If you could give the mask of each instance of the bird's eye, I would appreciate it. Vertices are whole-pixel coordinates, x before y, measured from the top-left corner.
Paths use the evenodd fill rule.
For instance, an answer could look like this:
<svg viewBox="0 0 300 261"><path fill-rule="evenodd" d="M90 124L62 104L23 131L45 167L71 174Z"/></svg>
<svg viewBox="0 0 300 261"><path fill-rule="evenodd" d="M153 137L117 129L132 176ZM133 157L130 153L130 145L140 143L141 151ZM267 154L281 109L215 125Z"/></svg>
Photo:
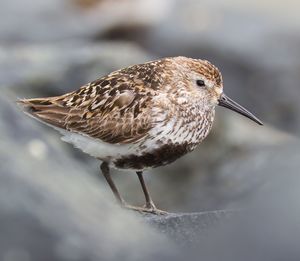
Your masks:
<svg viewBox="0 0 300 261"><path fill-rule="evenodd" d="M202 80L198 80L197 79L196 84L201 87L205 86L205 82Z"/></svg>

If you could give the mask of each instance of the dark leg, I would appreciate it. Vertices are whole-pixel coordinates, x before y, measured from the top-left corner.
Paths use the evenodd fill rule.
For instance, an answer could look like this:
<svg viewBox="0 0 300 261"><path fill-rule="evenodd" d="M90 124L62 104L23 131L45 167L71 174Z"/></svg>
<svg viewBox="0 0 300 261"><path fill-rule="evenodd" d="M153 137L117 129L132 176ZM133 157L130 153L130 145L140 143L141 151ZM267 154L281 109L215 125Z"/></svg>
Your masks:
<svg viewBox="0 0 300 261"><path fill-rule="evenodd" d="M145 196L146 204L146 208L155 208L155 206L153 202L146 186L145 182L143 178L143 172L141 171L137 171L136 174L137 174Z"/></svg>
<svg viewBox="0 0 300 261"><path fill-rule="evenodd" d="M147 188L145 182L143 178L143 173L144 172L140 171L135 172L137 173L140 183L142 187L142 189L144 193L146 202L145 209L149 211L146 212L151 212L155 214L167 214L167 212L157 209L157 208L152 200Z"/></svg>
<svg viewBox="0 0 300 261"><path fill-rule="evenodd" d="M103 162L100 167L102 173L110 187L115 197L119 204L123 206L125 203L125 202L121 196L116 186L111 177L109 167L107 163L105 162Z"/></svg>
<svg viewBox="0 0 300 261"><path fill-rule="evenodd" d="M139 177L146 199L146 207L137 207L129 205L127 205L123 198L121 196L117 188L110 175L109 167L107 163L103 162L100 167L103 175L104 176L112 191L116 199L121 206L125 208L137 211L142 212L157 214L164 214L168 213L157 209L154 204L148 192L143 179L142 172L138 173L137 173Z"/></svg>

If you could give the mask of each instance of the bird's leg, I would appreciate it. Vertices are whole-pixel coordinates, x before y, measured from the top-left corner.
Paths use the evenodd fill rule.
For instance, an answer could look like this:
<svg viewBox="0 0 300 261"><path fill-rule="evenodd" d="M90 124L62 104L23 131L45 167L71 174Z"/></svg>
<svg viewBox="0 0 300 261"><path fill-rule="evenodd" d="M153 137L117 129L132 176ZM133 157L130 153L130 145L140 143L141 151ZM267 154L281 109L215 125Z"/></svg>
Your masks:
<svg viewBox="0 0 300 261"><path fill-rule="evenodd" d="M167 212L160 210L156 207L149 193L144 180L143 176L143 172L141 171L137 171L136 174L137 174L145 196L146 203L144 207L144 211L142 208L141 211L146 212L148 212L156 214L167 214Z"/></svg>
<svg viewBox="0 0 300 261"><path fill-rule="evenodd" d="M145 197L146 203L145 207L151 209L151 208L153 209L157 207L154 204L153 200L152 200L145 183L143 176L143 172L141 171L137 171L136 173L138 176L140 183L142 187L143 192Z"/></svg>
<svg viewBox="0 0 300 261"><path fill-rule="evenodd" d="M109 167L107 163L103 162L100 167L102 173L110 187L116 199L121 206L128 209L137 211L142 212L157 214L166 214L167 212L157 209L152 200L149 194L144 181L143 179L142 172L137 173L139 178L145 195L146 201L146 206L144 207L139 207L128 205L122 197L119 192L116 186L111 177Z"/></svg>
<svg viewBox="0 0 300 261"><path fill-rule="evenodd" d="M124 200L120 194L114 182L111 177L109 167L107 163L108 162L103 162L100 167L102 173L110 187L116 199L121 206L127 205L126 204Z"/></svg>

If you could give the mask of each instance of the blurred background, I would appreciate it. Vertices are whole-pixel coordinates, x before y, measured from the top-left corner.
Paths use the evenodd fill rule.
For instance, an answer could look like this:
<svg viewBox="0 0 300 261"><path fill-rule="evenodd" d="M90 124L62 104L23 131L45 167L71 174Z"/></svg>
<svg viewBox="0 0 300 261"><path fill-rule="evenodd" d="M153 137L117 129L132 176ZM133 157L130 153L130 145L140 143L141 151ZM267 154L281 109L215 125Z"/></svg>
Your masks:
<svg viewBox="0 0 300 261"><path fill-rule="evenodd" d="M287 170L293 174L299 173L300 153L298 142L300 131L300 2L295 0L278 1L264 0L241 1L233 0L162 0L0 0L0 172L1 178L0 191L4 214L8 210L25 215L33 216L46 226L50 224L60 231L56 224L61 222L60 211L56 214L54 202L64 203L58 209L71 208L73 212L64 215L75 216L82 223L89 204L99 205L114 204L114 199L99 172L99 162L60 140L60 135L55 131L23 115L14 103L17 98L24 98L60 95L122 67L168 56L185 56L209 60L222 71L226 94L256 114L266 125L262 127L226 109L217 108L217 116L212 133L195 151L168 166L147 171L145 177L154 200L158 207L173 212L190 212L247 207L246 202L269 184L276 175L284 175ZM136 175L130 172L113 171L113 177L127 201L136 204L143 204L144 200ZM27 260L28 253L18 249L5 253L6 260ZM56 253L67 260L76 260L60 243ZM12 231L7 231L7 236L2 245L11 245L6 241ZM14 226L20 222L9 219ZM25 243L27 231L22 234ZM78 241L71 240L72 244L79 245ZM112 226L118 228L119 220ZM49 260L56 259L49 254ZM37 204L42 208L36 209Z"/></svg>

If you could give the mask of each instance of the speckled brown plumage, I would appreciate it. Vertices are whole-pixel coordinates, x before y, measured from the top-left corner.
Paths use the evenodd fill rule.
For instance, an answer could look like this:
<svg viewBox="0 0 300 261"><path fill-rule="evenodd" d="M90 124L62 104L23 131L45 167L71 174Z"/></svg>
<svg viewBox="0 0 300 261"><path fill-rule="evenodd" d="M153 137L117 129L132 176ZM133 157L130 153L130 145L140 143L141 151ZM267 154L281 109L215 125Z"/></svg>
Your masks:
<svg viewBox="0 0 300 261"><path fill-rule="evenodd" d="M224 101L222 77L218 69L207 61L181 57L172 57L132 66L119 70L85 85L76 91L61 96L55 97L19 100L19 103L23 106L26 113L39 120L58 129L63 135L63 140L71 143L85 152L103 161L102 171L119 201L123 201L109 175L109 166L124 169L133 169L137 171L144 191L149 208L155 209L153 202L149 202L141 174L144 169L168 164L195 148L208 134L212 126L215 110L215 106ZM253 119L254 115L243 112L243 114Z"/></svg>
<svg viewBox="0 0 300 261"><path fill-rule="evenodd" d="M139 65L135 65L131 67L117 71L85 85L78 90L74 92L58 97L39 99L32 99L20 101L32 110L34 116L54 126L75 132L83 133L95 138L111 143L126 143L135 142L147 134L147 132L152 127L153 121L150 117L151 103L152 96L155 96L159 85L167 83L167 78L161 78L161 72L166 66L167 62L160 61Z"/></svg>

